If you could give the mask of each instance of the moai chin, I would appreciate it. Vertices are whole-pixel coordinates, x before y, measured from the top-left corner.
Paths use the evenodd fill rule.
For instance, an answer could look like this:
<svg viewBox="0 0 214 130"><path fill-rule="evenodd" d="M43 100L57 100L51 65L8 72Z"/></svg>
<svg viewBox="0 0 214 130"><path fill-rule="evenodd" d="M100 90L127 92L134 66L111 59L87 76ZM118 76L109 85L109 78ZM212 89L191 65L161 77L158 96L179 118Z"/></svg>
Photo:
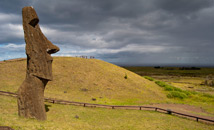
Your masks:
<svg viewBox="0 0 214 130"><path fill-rule="evenodd" d="M23 116L29 118L35 118L39 120L46 120L46 113L44 103L44 93L45 87L48 82L52 80L52 63L53 59L50 55L59 51L59 48L51 43L44 35L40 29L39 24L39 19L33 7L24 7L22 10L23 22L24 36L26 44L27 65L26 76L25 80L19 88L18 91L18 112L19 116Z"/></svg>

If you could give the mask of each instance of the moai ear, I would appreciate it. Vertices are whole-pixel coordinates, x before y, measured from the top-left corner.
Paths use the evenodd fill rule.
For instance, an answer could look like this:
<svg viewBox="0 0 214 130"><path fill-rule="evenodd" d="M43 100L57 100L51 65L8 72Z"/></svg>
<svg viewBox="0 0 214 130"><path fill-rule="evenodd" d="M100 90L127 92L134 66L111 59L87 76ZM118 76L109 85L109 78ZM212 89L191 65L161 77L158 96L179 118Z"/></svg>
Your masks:
<svg viewBox="0 0 214 130"><path fill-rule="evenodd" d="M39 23L39 19L37 18L32 19L29 23L30 25L34 27Z"/></svg>

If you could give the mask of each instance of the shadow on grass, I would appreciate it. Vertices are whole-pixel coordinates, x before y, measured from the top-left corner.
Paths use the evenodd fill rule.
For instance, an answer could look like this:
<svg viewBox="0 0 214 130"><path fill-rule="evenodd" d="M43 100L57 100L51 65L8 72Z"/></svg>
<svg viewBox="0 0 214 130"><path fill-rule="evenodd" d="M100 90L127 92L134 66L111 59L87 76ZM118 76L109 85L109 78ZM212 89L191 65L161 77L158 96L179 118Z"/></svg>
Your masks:
<svg viewBox="0 0 214 130"><path fill-rule="evenodd" d="M52 106L50 105L45 104L45 109L47 113L49 111L50 109L48 108Z"/></svg>

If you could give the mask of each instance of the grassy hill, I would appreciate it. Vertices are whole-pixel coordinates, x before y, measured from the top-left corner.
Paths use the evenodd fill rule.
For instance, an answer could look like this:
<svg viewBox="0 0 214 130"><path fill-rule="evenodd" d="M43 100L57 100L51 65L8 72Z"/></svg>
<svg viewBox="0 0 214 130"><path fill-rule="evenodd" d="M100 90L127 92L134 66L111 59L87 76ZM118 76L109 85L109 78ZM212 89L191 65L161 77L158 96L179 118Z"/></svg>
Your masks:
<svg viewBox="0 0 214 130"><path fill-rule="evenodd" d="M74 101L89 102L107 104L115 104L119 105L128 104L144 104L161 102L167 100L166 95L163 90L154 83L147 80L136 74L125 69L109 63L100 60L94 59L88 59L69 57L54 57L53 66L53 74L54 80L48 83L46 87L45 94L46 97L51 97L69 100ZM0 64L0 90L8 91L12 92L16 92L24 80L25 76L26 68L26 60L21 61L11 61L5 62ZM96 101L91 101L92 97L96 99ZM125 74L128 77L125 80Z"/></svg>
<svg viewBox="0 0 214 130"><path fill-rule="evenodd" d="M199 96L197 101L190 99L181 100L179 99L171 99L167 98L167 92L156 84L136 74L118 66L96 59L87 59L67 57L54 57L53 68L53 74L54 80L48 83L45 92L45 96L55 98L74 101L93 103L123 105L137 105L157 103L181 103L194 105L202 107L214 113L212 97L207 103L207 98L202 98ZM0 95L0 126L10 126L15 129L22 130L35 129L39 130L62 129L74 130L78 129L113 130L117 129L120 130L141 130L139 129L161 130L172 129L176 130L191 129L199 130L204 129L210 130L214 128L214 126L179 117L164 114L152 111L124 110L97 108L88 108L68 105L64 105L45 103L49 110L47 113L48 121L39 121L32 119L26 119L18 117L16 99L14 98ZM26 60L22 60L18 61L15 60L11 61L0 62L0 90L12 92L16 92L25 78L26 64ZM97 99L93 102L92 98ZM123 78L127 75L127 79Z"/></svg>

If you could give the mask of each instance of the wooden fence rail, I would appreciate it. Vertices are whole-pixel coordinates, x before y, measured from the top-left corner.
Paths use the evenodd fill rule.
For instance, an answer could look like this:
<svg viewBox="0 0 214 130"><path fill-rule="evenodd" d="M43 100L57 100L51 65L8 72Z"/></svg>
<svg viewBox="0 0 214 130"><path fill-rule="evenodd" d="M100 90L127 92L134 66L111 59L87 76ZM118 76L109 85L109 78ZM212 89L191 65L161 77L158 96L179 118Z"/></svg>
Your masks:
<svg viewBox="0 0 214 130"><path fill-rule="evenodd" d="M67 105L77 105L85 107L99 107L115 109L117 108L132 109L139 110L146 109L150 109L155 111L162 112L170 114L178 115L182 116L196 119L196 121L202 120L200 121L206 121L210 123L214 123L214 120L204 118L196 116L185 114L169 110L170 109L164 109L157 107L141 106L127 106L111 105L98 104L88 103L81 102L69 101L63 100L52 98L46 98L44 99L46 102L53 103ZM8 96L17 97L17 94L15 93L10 92L0 91L0 95L4 95Z"/></svg>

